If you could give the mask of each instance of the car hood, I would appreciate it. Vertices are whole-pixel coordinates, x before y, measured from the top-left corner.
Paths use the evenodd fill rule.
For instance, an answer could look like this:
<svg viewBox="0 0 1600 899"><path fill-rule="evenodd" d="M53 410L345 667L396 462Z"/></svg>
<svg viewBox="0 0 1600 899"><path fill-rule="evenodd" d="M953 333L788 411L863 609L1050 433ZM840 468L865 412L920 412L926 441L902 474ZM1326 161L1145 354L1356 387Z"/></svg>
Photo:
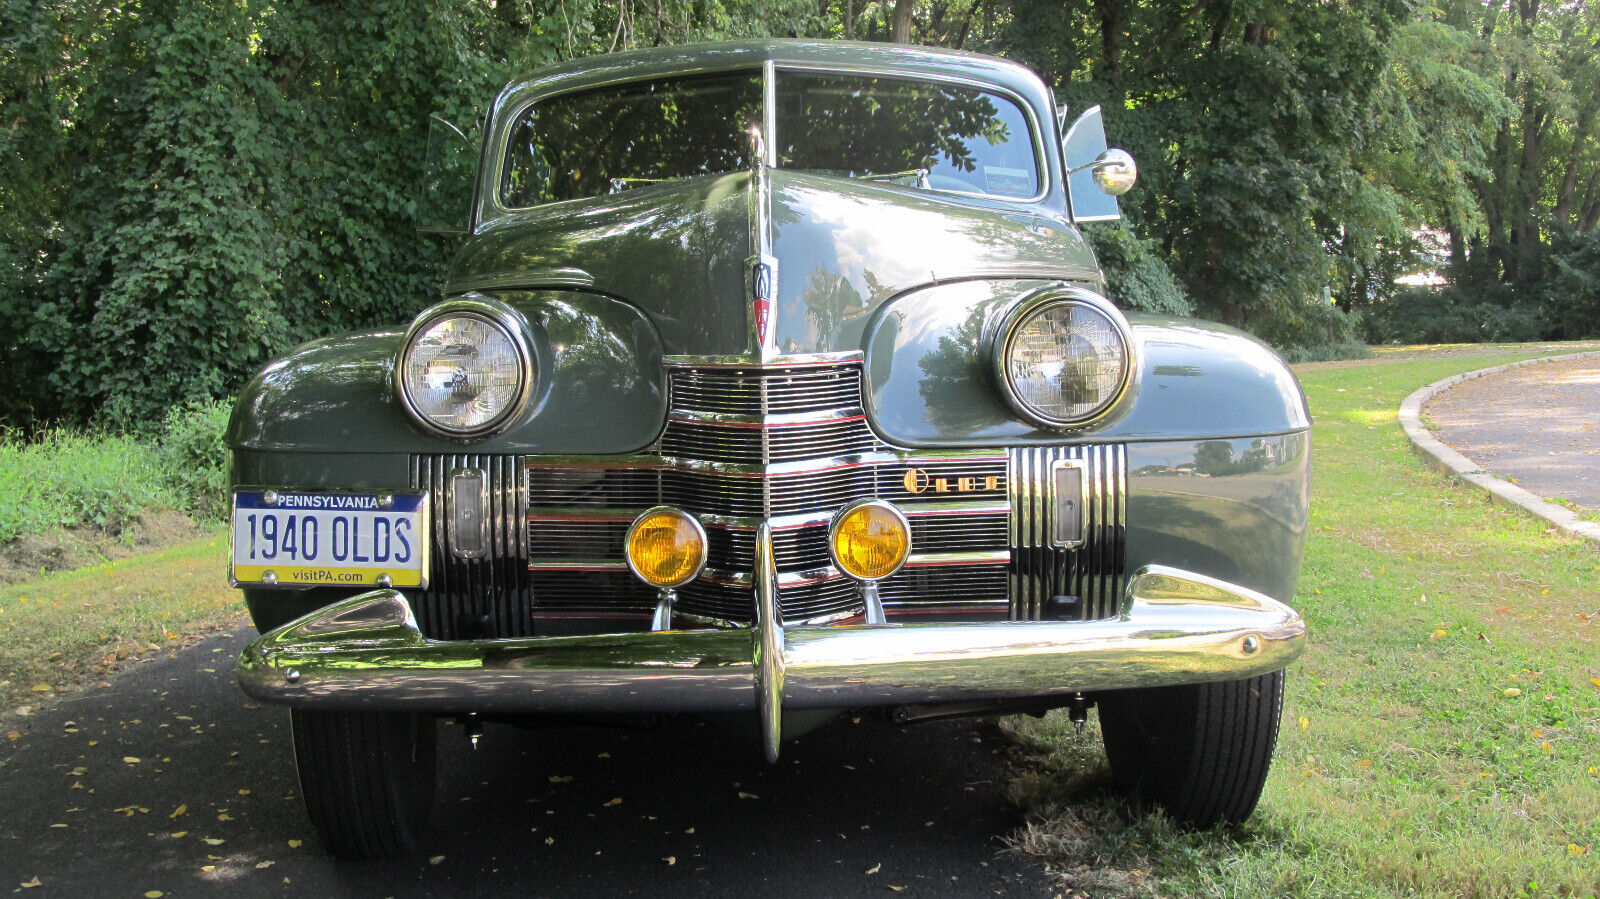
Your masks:
<svg viewBox="0 0 1600 899"><path fill-rule="evenodd" d="M812 173L772 170L701 177L636 189L606 197L556 203L507 215L481 228L456 257L447 292L576 289L618 298L638 308L657 327L666 354L731 356L757 353L760 341L750 284L750 265L763 254L777 272L767 345L782 355L862 349L868 322L885 300L929 284L988 278L1031 278L1099 284L1100 276L1090 252L1075 228L1045 214L987 200Z"/></svg>

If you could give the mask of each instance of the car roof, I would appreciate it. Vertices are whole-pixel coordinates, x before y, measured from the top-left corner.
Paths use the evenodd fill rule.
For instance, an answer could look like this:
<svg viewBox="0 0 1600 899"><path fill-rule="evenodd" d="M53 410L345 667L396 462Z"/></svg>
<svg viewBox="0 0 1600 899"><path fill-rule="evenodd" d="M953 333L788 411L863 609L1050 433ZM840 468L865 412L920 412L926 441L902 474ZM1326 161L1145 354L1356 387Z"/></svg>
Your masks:
<svg viewBox="0 0 1600 899"><path fill-rule="evenodd" d="M1003 87L1038 105L1042 114L1049 111L1049 93L1035 73L1016 63L996 57L962 51L873 42L771 39L665 46L578 58L543 68L508 84L495 106L517 103L529 97L645 78L758 68L770 60L781 67L886 69L909 75L951 77Z"/></svg>

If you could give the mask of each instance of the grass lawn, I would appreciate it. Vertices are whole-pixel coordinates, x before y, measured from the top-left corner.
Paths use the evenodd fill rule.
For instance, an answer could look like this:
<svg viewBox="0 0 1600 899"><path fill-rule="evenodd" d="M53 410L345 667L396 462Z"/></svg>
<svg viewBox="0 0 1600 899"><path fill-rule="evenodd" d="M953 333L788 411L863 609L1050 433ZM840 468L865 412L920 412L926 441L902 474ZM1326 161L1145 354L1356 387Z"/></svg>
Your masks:
<svg viewBox="0 0 1600 899"><path fill-rule="evenodd" d="M1397 408L1407 393L1446 376L1511 361L1595 347L1523 347L1386 351L1371 361L1304 365L1299 372L1315 418L1313 499L1305 563L1296 603L1310 624L1312 645L1291 672L1275 766L1257 814L1236 833L1188 834L1107 794L1104 757L1093 725L1078 739L1063 717L1008 722L1038 759L1014 786L1033 814L1017 842L1048 859L1070 889L1087 895L1330 896L1595 896L1600 888L1600 552L1590 544L1549 533L1543 523L1493 505L1422 467L1397 423Z"/></svg>
<svg viewBox="0 0 1600 899"><path fill-rule="evenodd" d="M214 525L203 537L160 551L57 574L0 589L0 710L9 710L69 689L70 685L100 679L126 660L159 650L234 619L243 608L237 591L226 583L227 536L224 528Z"/></svg>

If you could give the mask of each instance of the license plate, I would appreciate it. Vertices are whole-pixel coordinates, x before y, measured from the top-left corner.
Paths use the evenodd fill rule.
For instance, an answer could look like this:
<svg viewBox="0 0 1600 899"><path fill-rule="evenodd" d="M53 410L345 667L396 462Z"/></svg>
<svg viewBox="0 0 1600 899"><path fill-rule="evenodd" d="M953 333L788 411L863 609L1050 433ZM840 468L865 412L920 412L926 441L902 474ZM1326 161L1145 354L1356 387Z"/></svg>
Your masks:
<svg viewBox="0 0 1600 899"><path fill-rule="evenodd" d="M429 540L428 506L425 493L241 490L234 493L231 578L235 584L426 587Z"/></svg>

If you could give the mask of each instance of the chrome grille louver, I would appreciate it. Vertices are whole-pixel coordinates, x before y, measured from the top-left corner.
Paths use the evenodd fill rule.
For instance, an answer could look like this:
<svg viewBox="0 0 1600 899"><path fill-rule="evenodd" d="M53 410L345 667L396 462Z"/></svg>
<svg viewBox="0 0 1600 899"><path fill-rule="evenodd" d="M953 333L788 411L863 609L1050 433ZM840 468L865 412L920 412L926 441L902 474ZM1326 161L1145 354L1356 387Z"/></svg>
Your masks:
<svg viewBox="0 0 1600 899"><path fill-rule="evenodd" d="M1013 510L1011 541L1014 555L1011 580L1012 617L1021 621L1048 618L1096 619L1114 616L1120 599L1124 564L1127 474L1125 449L1121 444L1013 449L1011 453L1010 499ZM1083 465L1087 502L1082 512L1083 544L1075 549L1053 547L1055 498L1052 468L1058 460L1073 460Z"/></svg>
<svg viewBox="0 0 1600 899"><path fill-rule="evenodd" d="M422 633L436 639L533 636L533 622L529 612L532 596L526 562L529 551L525 528L520 526L526 515L526 491L522 481L523 467L516 456L455 454L411 457L412 486L428 490L433 526L432 568L429 585L414 607ZM486 473L489 550L480 559L462 559L450 552L447 537L449 479L452 472L471 468Z"/></svg>
<svg viewBox="0 0 1600 899"><path fill-rule="evenodd" d="M873 495L892 500L911 516L915 554L906 568L883 585L888 608L983 609L998 620L1007 616L1005 456L992 453L913 454L894 451L879 441L868 426L862 402L862 372L859 353L773 364L669 361L670 408L666 426L652 454L630 457L528 458L529 539L536 614L545 614L548 596L564 608L583 606L581 583L597 585L587 604L645 618L654 596L627 573L621 554L622 535L631 519L648 506L667 503L696 515L708 529L709 559L704 575L679 590L675 611L692 618L744 625L752 619L755 533L761 521L772 522L783 614L787 622L833 620L861 613L860 588L833 569L825 537L833 513L852 500ZM924 592L908 586L928 579L923 570L936 567L962 588ZM914 466L923 476L915 491L906 487L906 471ZM966 493L952 487L962 477L969 479ZM610 554L595 554L610 541Z"/></svg>
<svg viewBox="0 0 1600 899"><path fill-rule="evenodd" d="M440 456L414 459L414 482L433 491L436 533L434 581L417 610L425 633L439 638L561 632L561 621L580 618L582 629L647 629L657 594L628 572L622 553L623 535L636 515L657 503L678 506L699 518L708 531L709 561L703 576L679 589L676 610L683 620L743 625L752 621L755 535L762 521L772 524L782 613L786 624L817 623L855 617L863 608L859 586L833 569L825 540L831 515L851 500L878 496L903 509L913 529L913 557L880 587L889 620L951 615L1011 619L1107 617L1115 613L1121 582L1126 460L1121 446L1081 446L991 451L913 452L894 449L877 440L864 417L859 353L813 362L766 365L669 362L670 406L666 427L652 452L632 456L540 457ZM492 558L471 563L451 555L442 530L448 473L463 466L489 471L494 502ZM1051 467L1059 458L1080 460L1088 487L1084 545L1073 550L1050 547Z"/></svg>

